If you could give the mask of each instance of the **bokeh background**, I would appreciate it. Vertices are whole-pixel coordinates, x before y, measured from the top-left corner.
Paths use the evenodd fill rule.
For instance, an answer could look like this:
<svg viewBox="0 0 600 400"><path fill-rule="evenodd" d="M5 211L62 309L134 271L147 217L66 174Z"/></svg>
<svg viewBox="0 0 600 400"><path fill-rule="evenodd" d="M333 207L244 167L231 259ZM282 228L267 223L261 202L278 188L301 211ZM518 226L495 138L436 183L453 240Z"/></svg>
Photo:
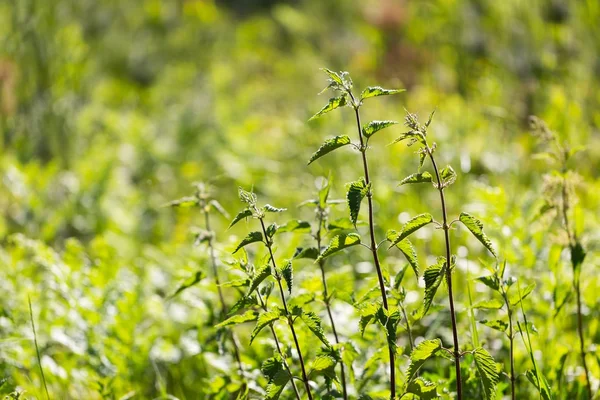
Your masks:
<svg viewBox="0 0 600 400"><path fill-rule="evenodd" d="M195 181L210 181L215 195L231 214L240 208L236 187L253 188L262 201L290 209L280 220L312 217L311 211L296 206L313 195L318 178L333 172L335 197L344 197L344 184L362 175L356 152L344 149L307 167L307 159L326 137L354 133L353 113L343 109L309 124L308 118L327 102L327 94L317 95L327 82L319 67L350 71L358 90L368 85L407 89L406 93L365 103L363 119L403 119L405 109L425 117L437 108L432 130L441 164L452 164L460 178L448 192L451 214L468 211L479 216L516 277L538 283L527 309L539 332L535 339L541 365L554 388L567 387L582 377L575 354L559 368L561 356L577 351L573 300L557 307L571 290L571 272L555 236L561 236L558 226L531 220L539 203L547 161L532 156L538 150L527 123L529 115L536 115L572 146L585 146L571 166L581 175L575 224L589 251L583 271L586 322L594 383L598 385L600 353L592 343L600 343L597 251L600 247L600 28L600 3L596 0L364 0L325 1L317 0L0 0L0 378L7 377L4 393L21 386L29 398L43 398L27 302L30 296L49 387L54 398L210 398L205 387L226 382L227 357L219 354L210 329L215 290L208 279L171 302L164 298L197 269L207 269L205 248L193 248L190 227L202 223L198 211L163 208L168 201L192 193ZM417 155L402 145L386 146L403 131L401 125L381 132L370 143L379 236L420 212L437 213L437 194L428 187L396 187L400 180L417 169ZM466 342L469 336L466 285L491 259L461 230L456 239L462 265L456 282ZM339 278L340 290L360 290L373 277L367 264L356 270L354 259L341 257L332 267L332 274L353 271L350 283ZM249 227L226 230L228 220L213 219L223 259ZM423 264L443 248L438 231L425 230L418 245ZM481 335L500 363L507 351L497 334L481 326ZM444 330L447 313L416 328L423 338ZM268 350L246 346L246 362L256 368ZM299 282L309 281L316 271L307 263L296 272ZM409 286L416 307L423 293L414 279ZM280 252L292 251L301 238L280 245ZM521 347L517 367L527 369L527 355ZM472 284L477 298L489 296L486 288ZM350 317L344 334L351 336L357 326ZM534 389L523 377L519 382L525 394ZM393 271L397 254L385 258ZM346 212L342 205L334 210L341 218Z"/></svg>

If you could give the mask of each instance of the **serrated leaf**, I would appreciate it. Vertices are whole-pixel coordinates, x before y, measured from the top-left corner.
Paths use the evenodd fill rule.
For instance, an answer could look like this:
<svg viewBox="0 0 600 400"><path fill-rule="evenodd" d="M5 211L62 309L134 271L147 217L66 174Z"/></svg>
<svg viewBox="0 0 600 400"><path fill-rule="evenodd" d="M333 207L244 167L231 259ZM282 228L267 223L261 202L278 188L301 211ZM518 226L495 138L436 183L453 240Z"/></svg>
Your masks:
<svg viewBox="0 0 600 400"><path fill-rule="evenodd" d="M271 275L271 269L269 264L265 264L258 270L256 272L251 282L248 294L249 295L268 277Z"/></svg>
<svg viewBox="0 0 600 400"><path fill-rule="evenodd" d="M425 293L422 306L418 315L420 319L425 316L430 308L438 288L442 282L444 277L446 263L443 257L438 257L438 263L430 266L425 270L423 275L426 287L425 288Z"/></svg>
<svg viewBox="0 0 600 400"><path fill-rule="evenodd" d="M406 265L405 265L400 268L394 279L394 284L393 286L395 290L399 291L403 280L408 266Z"/></svg>
<svg viewBox="0 0 600 400"><path fill-rule="evenodd" d="M335 380L335 374L334 370L336 363L335 359L328 355L321 355L316 357L312 364L311 369L308 376L312 378L316 376L323 375Z"/></svg>
<svg viewBox="0 0 600 400"><path fill-rule="evenodd" d="M235 325L251 321L255 321L258 317L258 313L254 310L248 310L243 314L235 315L216 325L215 324L215 328L219 328L226 327L231 325Z"/></svg>
<svg viewBox="0 0 600 400"><path fill-rule="evenodd" d="M185 290L193 286L202 280L205 276L205 274L201 271L197 271L190 277L183 281L175 292L170 296L169 295L169 299L171 299L175 297Z"/></svg>
<svg viewBox="0 0 600 400"><path fill-rule="evenodd" d="M269 384L268 384L266 389L265 400L276 400L280 398L280 396L288 382L291 380L291 377L287 370L282 370L277 373Z"/></svg>
<svg viewBox="0 0 600 400"><path fill-rule="evenodd" d="M291 220L286 223L278 228L278 232L289 232L304 233L308 233L311 231L311 227L310 223L306 221L296 220Z"/></svg>
<svg viewBox="0 0 600 400"><path fill-rule="evenodd" d="M408 146L412 146L415 142L420 142L425 145L425 141L424 139L418 131L412 130L411 131L405 132L402 134L392 142L391 141L390 145L398 143L407 139L409 139L409 141Z"/></svg>
<svg viewBox="0 0 600 400"><path fill-rule="evenodd" d="M376 301L376 302L369 303L365 305L360 307L360 313L361 317L359 321L359 328L362 336L364 335L364 331L371 322L373 322L374 318L378 311L381 307L381 303Z"/></svg>
<svg viewBox="0 0 600 400"><path fill-rule="evenodd" d="M257 197L255 193L244 190L242 187L238 187L238 195L241 201L251 206L255 205L257 201Z"/></svg>
<svg viewBox="0 0 600 400"><path fill-rule="evenodd" d="M498 309L502 308L504 304L501 300L497 299L491 299L487 300L481 301L473 305L473 308L482 309Z"/></svg>
<svg viewBox="0 0 600 400"><path fill-rule="evenodd" d="M351 221L355 225L357 220L360 209L361 203L362 201L369 191L370 185L367 185L365 180L366 179L362 178L354 182L347 184L348 189L346 197L347 197L347 203L349 208Z"/></svg>
<svg viewBox="0 0 600 400"><path fill-rule="evenodd" d="M247 295L249 296L244 296L239 299L231 308L228 313L228 315L232 315L234 314L244 307L257 304L257 299L253 296Z"/></svg>
<svg viewBox="0 0 600 400"><path fill-rule="evenodd" d="M248 278L239 278L241 279L237 279L223 283L219 286L223 287L234 288L248 286L251 282L252 281Z"/></svg>
<svg viewBox="0 0 600 400"><path fill-rule="evenodd" d="M433 222L433 217L427 213L423 213L413 218L403 225L402 229L394 239L393 243L388 247L390 248L394 246L401 241L419 229Z"/></svg>
<svg viewBox="0 0 600 400"><path fill-rule="evenodd" d="M453 168L449 165L445 167L440 171L440 177L442 181L442 186L445 187L449 186L455 182L457 177L456 173Z"/></svg>
<svg viewBox="0 0 600 400"><path fill-rule="evenodd" d="M477 321L480 323L491 328L502 332L506 332L506 330L508 327L508 323L504 321L500 320L480 320L482 321Z"/></svg>
<svg viewBox="0 0 600 400"><path fill-rule="evenodd" d="M433 178L433 176L428 172L426 171L422 173L415 173L410 175L402 180L398 185L399 186L405 185L406 184L425 183L432 182Z"/></svg>
<svg viewBox="0 0 600 400"><path fill-rule="evenodd" d="M485 400L494 400L496 397L496 389L499 379L499 375L497 371L495 362L492 356L483 348L478 348L474 350L473 354L476 366L483 386L484 392Z"/></svg>
<svg viewBox="0 0 600 400"><path fill-rule="evenodd" d="M288 209L282 208L278 208L273 206L269 204L266 204L263 208L263 209L265 212L278 213L286 211Z"/></svg>
<svg viewBox="0 0 600 400"><path fill-rule="evenodd" d="M199 202L198 198L194 196L188 196L172 201L167 204L167 206L174 207L183 208L187 208L196 206L200 203Z"/></svg>
<svg viewBox="0 0 600 400"><path fill-rule="evenodd" d="M284 366L281 358L279 354L276 355L267 359L262 363L261 367L261 371L265 377L267 377L270 382L274 378L276 374L284 369Z"/></svg>
<svg viewBox="0 0 600 400"><path fill-rule="evenodd" d="M355 233L350 233L346 234L341 234L334 237L330 242L328 246L319 256L316 261L317 262L329 256L346 248L360 244L361 240L359 235Z"/></svg>
<svg viewBox="0 0 600 400"><path fill-rule="evenodd" d="M347 100L346 95L341 95L343 96L334 97L329 99L328 104L326 105L308 120L311 121L323 115L324 114L334 110L335 109L346 105L347 104Z"/></svg>
<svg viewBox="0 0 600 400"><path fill-rule="evenodd" d="M366 125L362 127L362 133L365 137L370 138L374 134L379 131L393 125L398 124L397 121L388 120L380 121L376 120L370 122Z"/></svg>
<svg viewBox="0 0 600 400"><path fill-rule="evenodd" d="M293 282L293 274L292 261L288 260L281 269L281 273L287 285L289 293L291 294Z"/></svg>
<svg viewBox="0 0 600 400"><path fill-rule="evenodd" d="M225 209L218 201L213 199L214 200L210 200L209 204L218 212L225 218L230 218L230 216L228 212Z"/></svg>
<svg viewBox="0 0 600 400"><path fill-rule="evenodd" d="M321 319L313 312L302 312L301 318L307 326L313 333L316 337L328 347L330 347L330 343L326 337L323 329L321 323Z"/></svg>
<svg viewBox="0 0 600 400"><path fill-rule="evenodd" d="M257 323L251 334L250 343L251 345L255 338L260 332L266 326L277 320L281 317L281 311L278 309L273 309L268 311L261 314L258 318Z"/></svg>
<svg viewBox="0 0 600 400"><path fill-rule="evenodd" d="M416 374L426 361L432 357L442 348L442 342L438 339L434 339L432 340L425 340L420 343L415 347L411 353L410 358L410 363L406 375L406 382L409 383L413 380Z"/></svg>
<svg viewBox="0 0 600 400"><path fill-rule="evenodd" d="M419 267L417 253L413 245L408 238L398 242L395 245L402 253L411 266L416 276L419 277ZM399 235L399 233L394 230L389 230L386 235L387 239L391 242L394 243Z"/></svg>
<svg viewBox="0 0 600 400"><path fill-rule="evenodd" d="M242 248L249 244L262 241L263 237L262 233L258 231L253 231L255 232L250 232L238 245L234 251L231 253L234 254Z"/></svg>
<svg viewBox="0 0 600 400"><path fill-rule="evenodd" d="M527 370L525 374L527 378L538 390L541 396L541 400L552 400L553 398L551 390L549 385L545 377L539 372L539 381L538 379L538 375L536 375L535 371Z"/></svg>
<svg viewBox="0 0 600 400"><path fill-rule="evenodd" d="M416 395L421 400L427 400L438 399L437 386L432 382L425 380L422 378L417 378L408 384L406 392Z"/></svg>
<svg viewBox="0 0 600 400"><path fill-rule="evenodd" d="M266 229L266 235L268 238L272 238L276 233L277 232L279 227L276 223L271 223Z"/></svg>
<svg viewBox="0 0 600 400"><path fill-rule="evenodd" d="M418 151L419 157L419 163L418 172L420 172L420 171L423 166L428 153L424 150L426 149L421 149Z"/></svg>
<svg viewBox="0 0 600 400"><path fill-rule="evenodd" d="M307 165L309 165L316 160L325 155L339 148L347 145L351 143L351 141L349 137L345 135L341 135L330 139L327 139L311 157Z"/></svg>
<svg viewBox="0 0 600 400"><path fill-rule="evenodd" d="M360 101L368 98L385 95L391 95L400 93L406 91L403 89L385 89L379 86L372 86L364 89L361 94Z"/></svg>
<svg viewBox="0 0 600 400"><path fill-rule="evenodd" d="M511 306L514 306L524 299L533 291L537 284L533 283L531 284L530 284L526 287L520 293L516 293L508 298Z"/></svg>
<svg viewBox="0 0 600 400"><path fill-rule="evenodd" d="M243 219L247 218L248 217L252 217L253 214L251 210L249 209L244 209L236 215L230 224L228 228L229 229Z"/></svg>
<svg viewBox="0 0 600 400"><path fill-rule="evenodd" d="M497 258L497 255L489 238L484 234L483 229L483 224L476 218L467 213L464 212L460 214L459 219L476 238Z"/></svg>
<svg viewBox="0 0 600 400"><path fill-rule="evenodd" d="M297 249L297 250L293 257L295 259L299 259L306 258L315 260L317 259L319 255L319 251L317 248L313 247L310 247L306 248L301 248Z"/></svg>
<svg viewBox="0 0 600 400"><path fill-rule="evenodd" d="M499 291L499 283L496 277L494 276L483 276L476 279L476 280L481 282L490 288L496 291Z"/></svg>
<svg viewBox="0 0 600 400"><path fill-rule="evenodd" d="M397 327L401 317L400 313L398 309L393 309L387 310L381 306L377 313L378 320L382 327L384 328L388 342L388 345L395 349L397 345L396 343L397 339Z"/></svg>
<svg viewBox="0 0 600 400"><path fill-rule="evenodd" d="M332 81L340 85L343 85L343 83L342 79L339 74L327 68L321 68L321 70L325 72L329 77Z"/></svg>

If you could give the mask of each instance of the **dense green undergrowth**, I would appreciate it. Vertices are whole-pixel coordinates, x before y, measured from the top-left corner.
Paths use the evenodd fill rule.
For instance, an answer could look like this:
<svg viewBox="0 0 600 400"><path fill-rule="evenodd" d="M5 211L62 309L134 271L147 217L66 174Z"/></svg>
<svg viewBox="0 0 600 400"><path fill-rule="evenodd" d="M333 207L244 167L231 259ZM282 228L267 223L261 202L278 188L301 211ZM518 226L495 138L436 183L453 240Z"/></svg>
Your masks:
<svg viewBox="0 0 600 400"><path fill-rule="evenodd" d="M597 57L599 7L596 1L425 1L421 2L221 1L0 0L0 320L0 396L25 399L130 399L341 398L388 399L393 390L397 398L528 399L598 399L600 372L600 303L597 296L600 237L600 102ZM351 70L354 78L325 69L330 90L316 98L323 82L322 65Z"/></svg>

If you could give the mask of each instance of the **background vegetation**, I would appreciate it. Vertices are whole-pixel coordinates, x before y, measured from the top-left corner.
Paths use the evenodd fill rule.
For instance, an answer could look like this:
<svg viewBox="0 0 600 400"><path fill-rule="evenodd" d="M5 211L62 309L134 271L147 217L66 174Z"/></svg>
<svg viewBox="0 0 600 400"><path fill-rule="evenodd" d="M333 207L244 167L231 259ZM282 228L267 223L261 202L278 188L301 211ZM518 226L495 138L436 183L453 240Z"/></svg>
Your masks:
<svg viewBox="0 0 600 400"><path fill-rule="evenodd" d="M471 212L481 219L507 269L524 286L536 282L536 288L522 305L538 333L532 336L535 358L558 399L585 398L585 377L580 363L572 269L560 219L539 215L552 167L546 158L533 156L541 148L529 129L528 116L536 115L573 148L585 147L570 160L576 197L572 223L588 254L580 270L588 363L593 387L598 390L600 373L600 279L598 274L600 239L600 28L600 3L595 0L332 1L90 0L1 0L0 11L0 373L3 394L25 389L24 398L45 398L27 304L30 297L41 358L51 399L227 398L239 383L228 345L212 326L221 321L206 245L193 246L192 226L204 224L201 213L195 208L164 208L166 202L193 193L192 182L211 181L213 195L232 215L241 208L236 187L253 188L262 202L289 209L274 220L313 219L313 210L296 206L316 193L316 185L333 170L332 198L345 198L345 185L362 174L356 153L346 148L306 167L308 159L326 137L353 133L353 114L346 110L306 122L328 99L316 96L325 82L319 67L351 71L357 87L379 84L408 91L364 106L364 119L403 119L405 108L422 116L438 108L430 130L440 149L439 164L453 164L459 178L447 195L449 210ZM384 130L369 143L378 236L398 228L412 216L434 209L439 195L428 186L396 187L400 180L417 170L412 148L386 146L404 130L400 125ZM373 325L360 337L357 312L345 300L352 292L358 297L376 282L367 253L354 250L327 263L330 285L338 298L333 305L341 336L362 349L354 363L353 386L376 398L385 398L385 368L375 363L365 365L382 339ZM452 232L458 260L454 281L461 341L468 348L475 332L470 323L470 305L493 297L488 287L474 280L495 262L464 229ZM243 222L226 232L229 220L215 215L212 220L222 280L240 278L230 253L249 229ZM236 327L246 372L259 391L267 385L258 368L272 353L272 343L265 333L249 346L251 324ZM414 325L413 335L420 340L441 336L445 344L451 344L450 317L445 306ZM436 262L432 255L443 255L444 237L425 227L414 240L423 266ZM507 372L508 346L500 333L478 323L477 337ZM314 291L321 272L310 262L297 262L295 293ZM447 361L429 363L423 374L447 390L452 369ZM424 291L413 276L405 280L407 311L418 310ZM290 254L309 239L292 233L277 243L280 254ZM520 337L516 341L515 368L519 374L533 366ZM393 276L404 263L397 252L382 252L383 265ZM539 398L535 387L522 375L517 381L518 399ZM410 350L405 333L400 329L398 371L405 371ZM209 276L172 299L168 297L199 270ZM472 309L476 320L499 318L503 311ZM303 333L301 346L314 352L317 340ZM332 219L348 216L344 204L332 208ZM226 288L226 300L230 306L239 298L236 289ZM497 391L507 397L509 382L504 375ZM257 249L250 252L251 260L266 253Z"/></svg>

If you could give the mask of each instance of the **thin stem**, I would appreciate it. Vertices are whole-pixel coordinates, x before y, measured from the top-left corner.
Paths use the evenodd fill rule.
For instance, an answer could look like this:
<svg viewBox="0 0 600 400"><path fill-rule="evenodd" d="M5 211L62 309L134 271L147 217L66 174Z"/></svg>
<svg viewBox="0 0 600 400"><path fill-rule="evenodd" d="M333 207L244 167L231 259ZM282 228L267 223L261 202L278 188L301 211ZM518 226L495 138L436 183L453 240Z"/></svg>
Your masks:
<svg viewBox="0 0 600 400"><path fill-rule="evenodd" d="M589 397L592 400L593 395L586 358L585 340L583 322L580 279L580 271L581 265L577 265L573 264L573 269L574 273L573 280L573 285L576 293L577 307L577 316L578 332L580 348L580 354L586 378L586 384ZM569 203L568 192L566 178L563 178L562 187L562 210L565 228L571 249L576 244L577 240L575 232L571 232L568 215Z"/></svg>
<svg viewBox="0 0 600 400"><path fill-rule="evenodd" d="M263 218L259 218L265 241L264 243L268 249L276 277L277 283L279 288L280 294L287 320L295 345L297 351L302 373L302 377L309 400L313 400L312 394L310 388L308 377L300 347L294 327L292 318L287 306L287 303L280 275L279 275L271 244L267 234Z"/></svg>
<svg viewBox="0 0 600 400"><path fill-rule="evenodd" d="M227 315L227 308L223 291L220 284L220 280L218 272L218 268L215 254L212 233L211 234L208 241L208 245L212 268L214 277L218 292L223 316ZM243 378L243 365L241 359L238 343L234 332L230 330L234 353L234 356L238 365L239 373ZM204 209L205 223L205 227L207 231L212 232L211 229L209 213Z"/></svg>
<svg viewBox="0 0 600 400"><path fill-rule="evenodd" d="M510 346L509 353L510 365L511 373L510 371L511 391L511 399L516 400L516 388L515 390L516 383L516 379L514 367L514 335L513 330L512 311L506 295L504 295L506 304L507 306L509 322L509 338Z"/></svg>
<svg viewBox="0 0 600 400"><path fill-rule="evenodd" d="M325 262L324 260L320 260L318 264L320 269L323 287L323 297L331 325L336 344L340 344L331 308L324 266ZM317 248L320 252L321 246L321 230L323 223L323 209L319 208L318 213L318 228L315 237L317 244ZM345 372L343 361L340 362L343 396L344 400L348 400Z"/></svg>
<svg viewBox="0 0 600 400"><path fill-rule="evenodd" d="M412 352L414 345L412 333L410 325L406 311L404 306L402 302L399 302L400 307L406 322L406 326L407 332L409 339L409 343L411 351Z"/></svg>
<svg viewBox="0 0 600 400"><path fill-rule="evenodd" d="M444 189L438 168L434 158L433 153L430 147L426 145L426 150L432 163L436 177L440 196L443 219L443 228L445 237L446 259L446 278L447 282L449 299L454 347L455 369L456 373L457 391L457 399L462 400L462 386L461 377L460 354L458 336L457 325L455 311L453 295L451 267L451 250L449 233L450 227L447 221L447 213L444 193Z"/></svg>
<svg viewBox="0 0 600 400"><path fill-rule="evenodd" d="M383 306L386 311L389 310L385 284L381 267L377 251L377 242L375 238L372 193L370 188L367 194L369 221L370 247L372 254L374 263L376 270L381 293ZM369 171L365 144L363 138L360 118L359 107L351 91L348 91L354 105L354 109L356 118L356 122L361 146L361 153L365 178L365 182L368 187L371 183L369 175ZM395 373L395 350L393 344L388 342L388 347L390 363L390 385L391 397L393 400L396 396Z"/></svg>
<svg viewBox="0 0 600 400"><path fill-rule="evenodd" d="M38 363L44 388L45 389L46 399L50 400L49 392L48 389L45 376L41 362L41 357L37 340L37 336L36 332L35 327L31 302L31 300L28 296L30 318L32 329L34 337L34 341Z"/></svg>
<svg viewBox="0 0 600 400"><path fill-rule="evenodd" d="M272 323L270 323L269 326L276 345L277 350L282 359L285 368L292 378L291 380L292 386L296 396L297 400L302 400L300 395L297 387L293 378L293 375L284 355L281 349L280 343L277 335L275 331ZM257 291L259 301L261 307L265 312L268 311L268 308L259 292Z"/></svg>

